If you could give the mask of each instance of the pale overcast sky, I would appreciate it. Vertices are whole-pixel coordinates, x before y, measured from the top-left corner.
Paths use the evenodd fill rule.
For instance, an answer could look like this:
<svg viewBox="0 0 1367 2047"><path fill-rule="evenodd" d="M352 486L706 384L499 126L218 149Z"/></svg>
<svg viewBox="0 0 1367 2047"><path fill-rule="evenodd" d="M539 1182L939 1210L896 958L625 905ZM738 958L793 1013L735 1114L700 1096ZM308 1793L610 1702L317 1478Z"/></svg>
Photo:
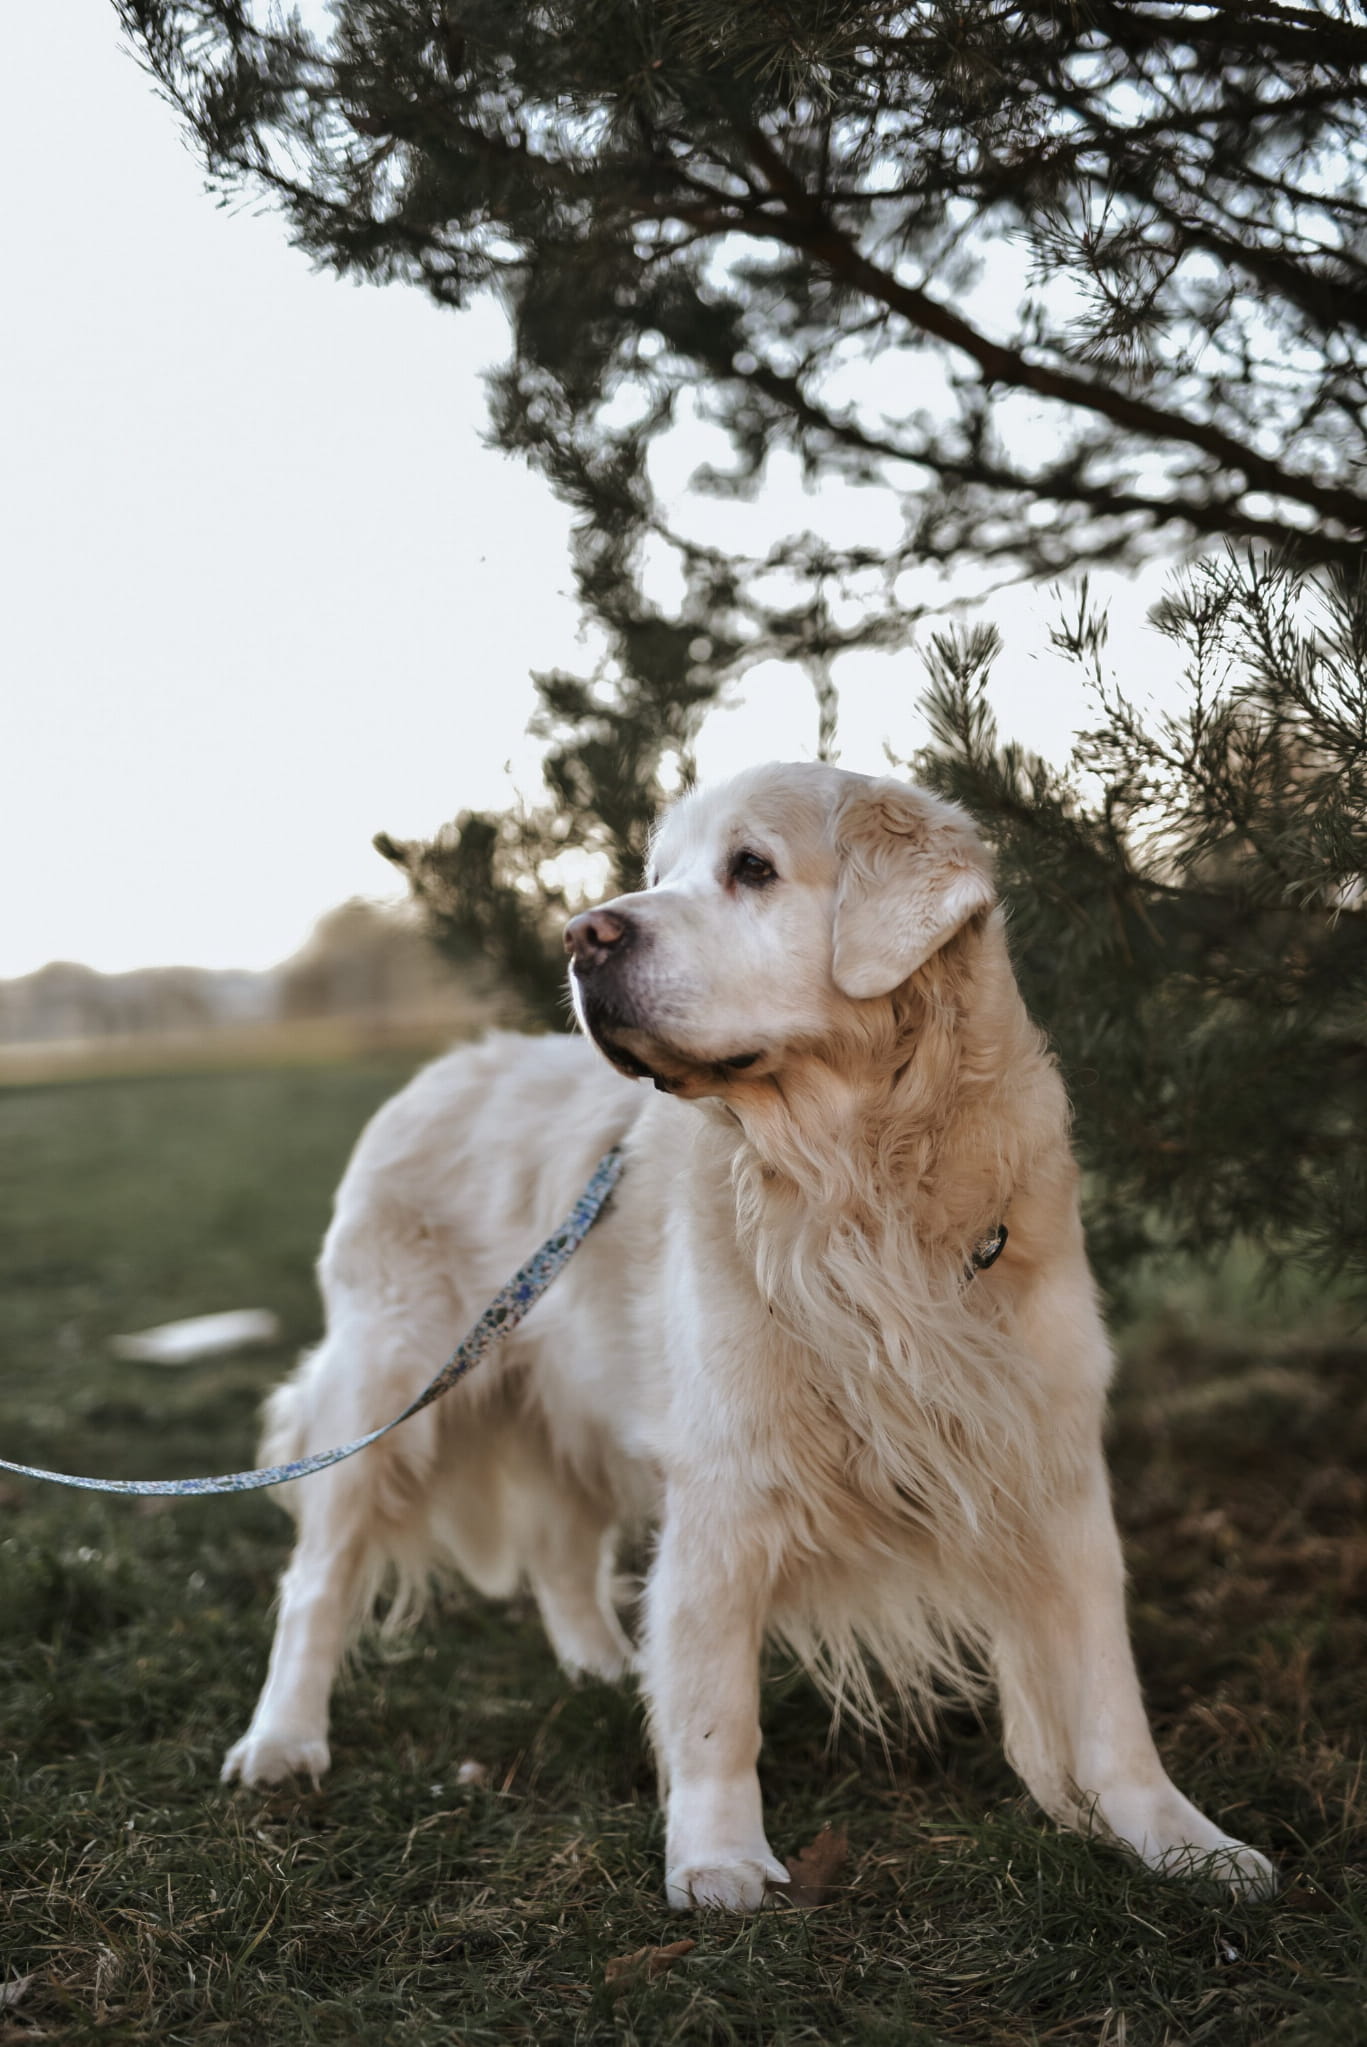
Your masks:
<svg viewBox="0 0 1367 2047"><path fill-rule="evenodd" d="M500 354L501 326L491 307L442 314L412 289L357 287L312 273L270 214L216 208L171 115L119 41L109 0L55 0L6 15L8 97L0 149L7 203L0 226L7 304L0 353L0 977L66 957L111 970L158 962L262 966L293 950L321 911L350 895L389 893L389 871L369 846L375 830L427 835L463 806L504 804L516 785L536 790L536 749L525 739L533 670L582 661L566 555L567 517L538 477L479 444L485 410L479 369ZM1017 652L998 691L1006 726L1057 753L1084 707L1076 681L1042 648L1051 599L1026 590L993 605ZM759 674L740 709L712 718L699 754L705 773L815 747L811 699L784 676ZM909 660L865 662L844 686L843 762L878 770L884 737L906 750ZM1155 593L1152 580L1118 603L1130 623Z"/></svg>

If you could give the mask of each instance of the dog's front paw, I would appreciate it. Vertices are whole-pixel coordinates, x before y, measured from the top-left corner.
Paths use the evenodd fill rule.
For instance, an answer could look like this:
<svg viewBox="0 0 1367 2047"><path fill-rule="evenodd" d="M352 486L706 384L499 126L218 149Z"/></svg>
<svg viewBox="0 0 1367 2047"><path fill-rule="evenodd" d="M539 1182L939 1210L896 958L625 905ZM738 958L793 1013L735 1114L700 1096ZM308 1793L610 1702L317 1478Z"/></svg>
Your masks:
<svg viewBox="0 0 1367 2047"><path fill-rule="evenodd" d="M673 1910L713 1910L747 1914L776 1904L779 1891L790 1881L787 1870L770 1855L759 1859L720 1860L673 1865L666 1874L667 1901Z"/></svg>
<svg viewBox="0 0 1367 2047"><path fill-rule="evenodd" d="M329 1767L330 1753L326 1737L304 1735L275 1735L250 1729L227 1753L220 1772L221 1782L228 1783L238 1780L249 1786L275 1784L292 1775L308 1775L316 1785Z"/></svg>
<svg viewBox="0 0 1367 2047"><path fill-rule="evenodd" d="M1272 1898L1280 1888L1280 1876L1274 1864L1261 1852L1245 1844L1240 1844L1227 1858L1227 1872L1224 1877L1236 1894L1258 1898Z"/></svg>
<svg viewBox="0 0 1367 2047"><path fill-rule="evenodd" d="M1214 1848L1189 1846L1169 1850L1155 1862L1154 1866L1160 1874L1217 1886L1237 1897L1252 1899L1269 1899L1280 1889L1280 1879L1274 1866L1264 1854L1245 1844L1228 1837L1224 1844Z"/></svg>
<svg viewBox="0 0 1367 2047"><path fill-rule="evenodd" d="M1158 1786L1123 1786L1109 1790L1093 1807L1090 1817L1092 1829L1111 1835L1159 1875L1217 1886L1236 1895L1252 1898L1272 1897L1280 1886L1274 1866L1260 1851L1225 1833L1166 1781Z"/></svg>

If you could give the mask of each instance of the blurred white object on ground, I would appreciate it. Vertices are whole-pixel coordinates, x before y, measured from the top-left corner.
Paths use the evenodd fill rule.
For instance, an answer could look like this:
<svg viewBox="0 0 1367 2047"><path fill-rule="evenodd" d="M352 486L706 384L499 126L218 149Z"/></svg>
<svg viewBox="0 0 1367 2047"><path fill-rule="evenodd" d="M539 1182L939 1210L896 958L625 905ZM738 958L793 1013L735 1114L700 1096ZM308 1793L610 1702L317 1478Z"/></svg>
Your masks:
<svg viewBox="0 0 1367 2047"><path fill-rule="evenodd" d="M110 1347L119 1358L168 1365L179 1365L245 1348L276 1343L281 1332L278 1317L267 1309L242 1309L176 1321L137 1333L111 1337Z"/></svg>

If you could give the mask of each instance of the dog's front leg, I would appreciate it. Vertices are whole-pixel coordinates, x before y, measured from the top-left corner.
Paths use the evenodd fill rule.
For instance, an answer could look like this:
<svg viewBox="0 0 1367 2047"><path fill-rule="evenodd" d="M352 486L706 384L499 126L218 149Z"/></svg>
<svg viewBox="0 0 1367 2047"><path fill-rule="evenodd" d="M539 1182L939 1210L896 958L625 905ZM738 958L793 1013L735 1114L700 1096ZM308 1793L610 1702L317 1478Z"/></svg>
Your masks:
<svg viewBox="0 0 1367 2047"><path fill-rule="evenodd" d="M1110 1839L1165 1875L1209 1875L1239 1892L1264 1895L1276 1890L1276 1876L1266 1856L1221 1830L1177 1789L1162 1766L1150 1729L1133 1660L1125 1611L1124 1570L1101 1443L1099 1394L1106 1374L1106 1345L1081 1255L1026 1303L1020 1325L1035 1358L1055 1367L1058 1387L1072 1389L1071 1403L1060 1393L1056 1412L1059 1437L1073 1436L1071 1468L1050 1502L1042 1503L1013 1573L1004 1573L995 1651L1008 1756L1044 1809L1063 1824Z"/></svg>
<svg viewBox="0 0 1367 2047"><path fill-rule="evenodd" d="M666 1886L669 1904L679 1910L702 1907L741 1912L756 1910L770 1900L770 1887L789 1880L765 1839L757 1765L759 1749L759 1659L768 1593L768 1573L762 1559L734 1538L729 1502L699 1497L689 1489L672 1486L666 1505L663 1534L647 1590L646 1630L642 1667L667 1810Z"/></svg>
<svg viewBox="0 0 1367 2047"><path fill-rule="evenodd" d="M1111 1839L1163 1874L1209 1876L1240 1892L1266 1895L1277 1888L1272 1867L1262 1854L1221 1830L1182 1794L1165 1772L1154 1744L1138 1685L1126 1625L1121 1561L1100 1455L1074 1499L1057 1504L1027 1565L1028 1598L999 1624L996 1655L1008 1756L1039 1801L1062 1824Z"/></svg>

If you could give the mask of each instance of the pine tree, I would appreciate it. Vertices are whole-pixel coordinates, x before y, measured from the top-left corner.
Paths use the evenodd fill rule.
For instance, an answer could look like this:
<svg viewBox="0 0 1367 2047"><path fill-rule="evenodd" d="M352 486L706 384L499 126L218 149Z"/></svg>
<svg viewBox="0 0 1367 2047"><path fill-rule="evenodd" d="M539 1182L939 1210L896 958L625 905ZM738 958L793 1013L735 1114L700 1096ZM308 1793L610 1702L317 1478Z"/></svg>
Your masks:
<svg viewBox="0 0 1367 2047"><path fill-rule="evenodd" d="M582 579L621 578L624 546L664 530L646 459L661 434L701 417L724 428L735 458L706 488L750 491L776 450L792 450L811 474L880 483L900 499L905 537L874 562L789 535L774 556L808 594L837 577L862 593L855 637L900 626L899 575L936 559L1054 570L1171 539L1295 540L1312 560L1352 564L1364 529L1364 261L1367 26L1353 0L923 0L911 5L865 0L562 0L526 8L482 0L339 0L327 39L246 0L119 0L121 17L224 187L269 192L307 254L339 271L416 283L445 305L493 290L509 309L514 347L493 388L495 438L535 459L601 537ZM683 544L684 565L714 615L745 595L751 626L783 630L784 616L735 565Z"/></svg>
<svg viewBox="0 0 1367 2047"><path fill-rule="evenodd" d="M1232 541L1244 565L1206 561L1160 619L1190 651L1190 714L1153 730L1102 680L1101 721L1064 772L997 744L981 689L991 638L940 636L930 694L938 738L919 771L966 802L998 843L1024 980L1070 1072L1114 1259L1160 1236L1207 1249L1241 1229L1337 1258L1352 1246L1364 1188L1352 1137L1363 1107L1363 538L1367 523L1366 25L1354 0L771 0L745 7L714 0L338 0L326 38L250 0L117 0L122 20L223 190L270 194L302 250L337 272L412 283L451 307L494 292L510 317L510 356L490 388L493 440L537 464L577 514L575 576L604 651L594 675L539 678L548 798L525 816L467 816L431 847L392 845L448 941L493 958L541 1017L560 1013L557 925L573 901L573 857L613 888L634 882L648 819L726 679L767 654L799 662L817 688L827 744L841 652L903 643L928 605L927 574L973 564L1003 578ZM894 539L840 547L818 532L781 533L754 559L735 559L658 499L651 462L662 444L716 428L731 454L695 475L694 493L755 497L781 458L816 484L866 486L897 509ZM1063 639L1096 667L1102 628L1085 609ZM650 599L649 565L664 555L679 571L673 609Z"/></svg>

